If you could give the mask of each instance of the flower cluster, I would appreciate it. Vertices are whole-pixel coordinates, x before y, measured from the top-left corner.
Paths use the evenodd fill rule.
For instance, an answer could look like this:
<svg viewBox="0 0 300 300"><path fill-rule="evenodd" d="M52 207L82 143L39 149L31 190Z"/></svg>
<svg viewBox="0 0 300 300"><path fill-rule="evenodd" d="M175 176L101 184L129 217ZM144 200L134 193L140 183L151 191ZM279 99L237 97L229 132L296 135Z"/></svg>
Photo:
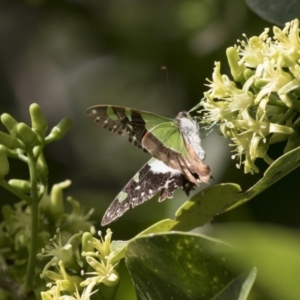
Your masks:
<svg viewBox="0 0 300 300"><path fill-rule="evenodd" d="M51 245L44 249L39 256L40 258L51 257L51 259L45 267L41 275L42 278L49 282L48 286L49 290L41 293L42 300L55 300L64 299L63 296L67 299L82 300L89 300L91 295L97 292L93 289L101 283L107 286L116 286L119 281L119 276L116 270L118 262L113 262L115 253L116 252L111 250L111 240L112 232L108 228L104 240L100 233L100 239L95 239L90 232L80 233L73 235L69 240L64 243L62 241L62 237L59 231L51 241Z"/></svg>
<svg viewBox="0 0 300 300"><path fill-rule="evenodd" d="M245 173L253 173L259 171L255 163L256 158L263 158L268 164L273 163L267 152L271 144L287 140L284 153L300 145L299 131L300 95L300 51L299 22L296 18L293 22L287 23L283 30L273 27L273 37L269 37L269 29L265 29L261 35L241 41L236 45L227 49L227 56L234 82L226 75L222 75L220 62L216 63L212 78L208 85L210 89L205 93L202 102L204 109L204 122L213 125L217 123L220 125L220 131L222 135L232 140L235 148L233 158L239 157L239 167L243 162Z"/></svg>
<svg viewBox="0 0 300 300"><path fill-rule="evenodd" d="M98 284L102 282L107 286L113 286L118 284L119 278L116 268L117 264L113 262L115 252L111 250L111 239L112 233L109 228L104 239L103 239L100 232L100 240L97 239L91 236L86 237L89 243L89 250L82 252L82 256L86 258L86 262L89 264L93 271L91 272L87 272L88 278L81 283L81 286L86 287L86 286Z"/></svg>

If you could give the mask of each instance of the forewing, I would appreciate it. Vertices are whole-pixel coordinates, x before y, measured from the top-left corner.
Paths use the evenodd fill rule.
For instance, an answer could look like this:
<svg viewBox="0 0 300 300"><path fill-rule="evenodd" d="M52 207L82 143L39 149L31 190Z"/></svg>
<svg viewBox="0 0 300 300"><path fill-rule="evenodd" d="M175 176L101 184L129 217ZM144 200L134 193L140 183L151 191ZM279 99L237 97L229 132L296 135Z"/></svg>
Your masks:
<svg viewBox="0 0 300 300"><path fill-rule="evenodd" d="M129 136L129 141L135 145L139 147L144 149L141 142L146 133L154 127L161 123L167 122L171 122L172 119L159 115L143 111L131 109L125 107L105 105L97 105L91 107L87 109L87 113L90 118L96 123L104 128L121 135L125 135L127 133Z"/></svg>
<svg viewBox="0 0 300 300"><path fill-rule="evenodd" d="M133 208L141 204L150 199L158 193L160 193L159 200L160 202L167 198L172 198L174 191L178 188L183 189L188 195L190 191L194 187L193 183L189 182L186 178L180 171L172 169L157 159L151 158L128 183L116 197L111 204L105 213L102 219L101 225L104 226L118 219L131 207Z"/></svg>
<svg viewBox="0 0 300 300"><path fill-rule="evenodd" d="M174 121L170 122L167 122L159 124L151 129L149 131L145 137L144 136L144 141L146 145L147 143L146 139L151 138L149 139L153 140L153 138L157 139L162 146L167 149L172 151L172 152L186 156L187 155L186 150L185 143L182 135L178 127L178 124ZM159 157L155 157L158 158L159 160Z"/></svg>

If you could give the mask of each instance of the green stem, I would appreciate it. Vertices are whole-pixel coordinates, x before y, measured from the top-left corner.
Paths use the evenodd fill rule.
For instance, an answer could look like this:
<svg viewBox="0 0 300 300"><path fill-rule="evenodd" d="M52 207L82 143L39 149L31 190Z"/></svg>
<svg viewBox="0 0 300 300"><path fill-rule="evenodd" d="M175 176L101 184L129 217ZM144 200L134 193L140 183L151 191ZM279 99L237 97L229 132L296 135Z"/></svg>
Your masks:
<svg viewBox="0 0 300 300"><path fill-rule="evenodd" d="M286 106L279 97L272 94L269 97L269 99L268 104L271 105L277 106L280 107L286 107Z"/></svg>
<svg viewBox="0 0 300 300"><path fill-rule="evenodd" d="M298 118L297 118L293 125L294 129L298 127L300 124L300 117Z"/></svg>
<svg viewBox="0 0 300 300"><path fill-rule="evenodd" d="M29 256L26 273L26 277L24 286L24 290L28 292L32 290L33 286L33 282L35 269L37 250L38 225L38 207L39 201L38 194L37 179L36 160L32 151L32 149L28 149L27 154L28 152L28 161L30 177L31 185L31 195L32 199L31 210L31 238L30 245Z"/></svg>
<svg viewBox="0 0 300 300"><path fill-rule="evenodd" d="M288 109L288 110L283 117L279 119L277 123L280 124L284 124L286 120L287 120L292 117L295 113L295 110L292 108Z"/></svg>
<svg viewBox="0 0 300 300"><path fill-rule="evenodd" d="M99 293L96 293L98 299L105 300L112 300L116 298L116 296L119 286L119 282L118 284L112 287L111 286L107 287L109 286L102 285L98 292Z"/></svg>
<svg viewBox="0 0 300 300"><path fill-rule="evenodd" d="M28 161L27 157L23 154L14 150L6 149L6 152L7 156L12 158L19 159L19 160L24 162L27 163L28 163Z"/></svg>
<svg viewBox="0 0 300 300"><path fill-rule="evenodd" d="M13 187L9 184L3 179L1 180L0 181L0 185L19 198L26 201L29 204L33 203L32 202L32 198L25 194Z"/></svg>
<svg viewBox="0 0 300 300"><path fill-rule="evenodd" d="M8 272L1 268L0 269L0 288L6 291L11 295L13 299L18 300L36 300L34 293L30 293L26 294L22 288L23 287L19 286L16 282L15 283L9 275Z"/></svg>
<svg viewBox="0 0 300 300"><path fill-rule="evenodd" d="M270 165L275 161L273 160L267 155L266 154L263 158L266 163Z"/></svg>

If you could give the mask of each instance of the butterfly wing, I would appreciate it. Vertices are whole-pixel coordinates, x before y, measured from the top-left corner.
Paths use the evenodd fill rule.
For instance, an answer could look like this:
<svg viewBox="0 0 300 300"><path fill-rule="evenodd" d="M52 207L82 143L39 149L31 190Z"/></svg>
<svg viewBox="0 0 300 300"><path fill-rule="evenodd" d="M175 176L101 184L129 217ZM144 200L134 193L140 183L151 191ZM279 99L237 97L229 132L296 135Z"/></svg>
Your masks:
<svg viewBox="0 0 300 300"><path fill-rule="evenodd" d="M158 193L160 193L159 197L159 201L162 201L167 198L172 198L174 191L178 188L183 189L188 195L195 185L187 180L181 171L173 169L169 167L159 160L151 158L139 171L126 185L109 206L102 219L101 225L104 226L118 219L131 207L133 208L141 204L150 199Z"/></svg>
<svg viewBox="0 0 300 300"><path fill-rule="evenodd" d="M87 109L87 113L90 118L97 124L107 129L120 135L128 134L130 142L148 152L142 145L142 140L149 130L158 125L158 124L172 122L173 120L169 118L159 115L140 110L130 109L125 107L105 105L97 105L91 107Z"/></svg>

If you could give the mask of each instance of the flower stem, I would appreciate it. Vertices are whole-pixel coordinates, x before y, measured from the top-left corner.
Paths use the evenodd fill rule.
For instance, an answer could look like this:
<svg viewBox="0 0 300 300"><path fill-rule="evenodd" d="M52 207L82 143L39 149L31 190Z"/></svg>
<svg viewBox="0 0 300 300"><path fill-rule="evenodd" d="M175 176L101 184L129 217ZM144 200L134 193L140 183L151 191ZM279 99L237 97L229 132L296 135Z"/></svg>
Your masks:
<svg viewBox="0 0 300 300"><path fill-rule="evenodd" d="M36 261L37 249L38 224L38 205L39 201L38 194L37 177L36 160L33 153L32 148L27 150L28 157L28 161L30 177L31 185L31 196L32 200L31 209L31 238L30 245L29 256L26 273L26 277L24 286L24 290L28 292L32 290L33 286L33 281Z"/></svg>
<svg viewBox="0 0 300 300"><path fill-rule="evenodd" d="M277 123L280 124L284 124L286 121L287 120L293 117L293 114L294 116L296 112L295 110L291 108L292 109L290 109L285 113L283 117L279 119Z"/></svg>
<svg viewBox="0 0 300 300"><path fill-rule="evenodd" d="M26 201L29 204L33 203L32 202L32 198L25 194L13 187L9 184L3 179L1 180L0 181L0 185L7 190L18 197L19 198Z"/></svg>

